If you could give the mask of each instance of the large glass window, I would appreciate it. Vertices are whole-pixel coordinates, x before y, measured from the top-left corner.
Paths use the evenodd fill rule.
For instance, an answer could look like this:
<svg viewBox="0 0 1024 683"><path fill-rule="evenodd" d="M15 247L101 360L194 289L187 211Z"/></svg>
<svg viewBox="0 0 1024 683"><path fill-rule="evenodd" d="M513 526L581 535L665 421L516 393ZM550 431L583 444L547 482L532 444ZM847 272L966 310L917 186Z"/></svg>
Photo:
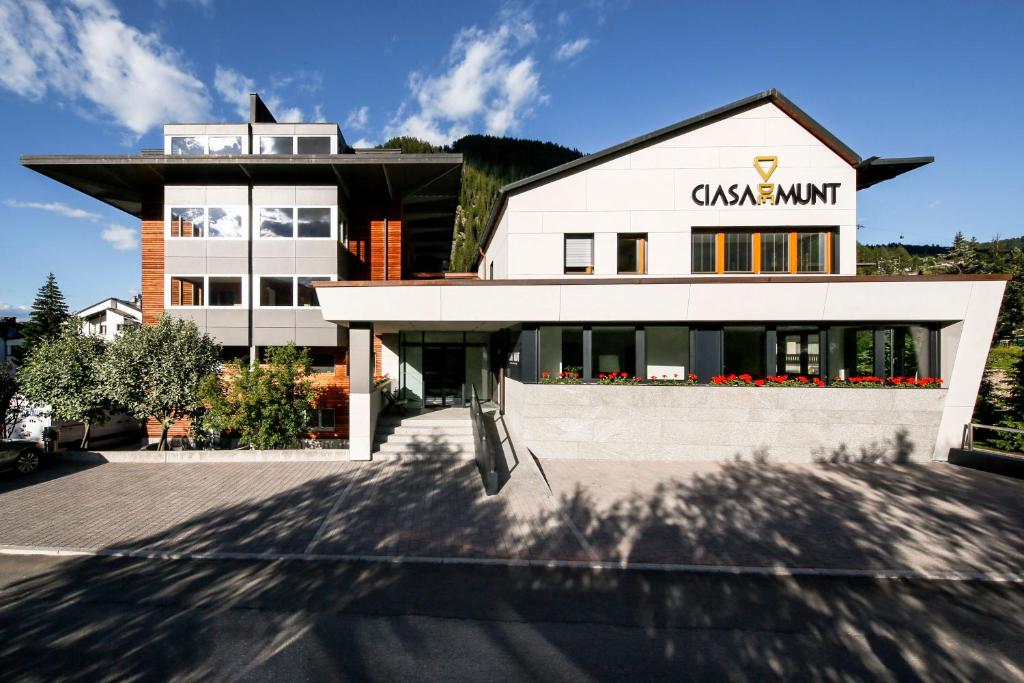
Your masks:
<svg viewBox="0 0 1024 683"><path fill-rule="evenodd" d="M297 216L298 238L331 238L331 208L297 208Z"/></svg>
<svg viewBox="0 0 1024 683"><path fill-rule="evenodd" d="M827 240L826 233L817 232L815 233L799 233L797 239L798 256L797 271L803 273L822 273L827 271Z"/></svg>
<svg viewBox="0 0 1024 683"><path fill-rule="evenodd" d="M582 273L586 274L593 273L593 234L566 234L564 245L565 274Z"/></svg>
<svg viewBox="0 0 1024 683"><path fill-rule="evenodd" d="M294 141L292 136L260 136L260 154L269 155L290 155L294 153Z"/></svg>
<svg viewBox="0 0 1024 683"><path fill-rule="evenodd" d="M331 347L314 347L309 349L309 355L313 371L320 373L335 373L335 349Z"/></svg>
<svg viewBox="0 0 1024 683"><path fill-rule="evenodd" d="M333 432L335 428L335 409L331 408L314 408L309 411L309 427L311 431L318 432Z"/></svg>
<svg viewBox="0 0 1024 683"><path fill-rule="evenodd" d="M761 256L760 271L767 273L780 273L789 272L790 268L789 259L789 234L784 232L767 232L760 235L761 244L760 248Z"/></svg>
<svg viewBox="0 0 1024 683"><path fill-rule="evenodd" d="M833 326L829 331L829 348L828 364L830 376L842 379L859 376L871 376L875 375L874 350L874 329L870 327L846 326Z"/></svg>
<svg viewBox="0 0 1024 683"><path fill-rule="evenodd" d="M206 153L205 137L200 136L171 136L171 155L195 156L202 155Z"/></svg>
<svg viewBox="0 0 1024 683"><path fill-rule="evenodd" d="M201 207L173 207L170 211L170 237L203 237L205 230L205 210Z"/></svg>
<svg viewBox="0 0 1024 683"><path fill-rule="evenodd" d="M293 277L283 277L261 276L259 280L260 284L260 290L259 305L265 307L289 307L294 305L293 290Z"/></svg>
<svg viewBox="0 0 1024 683"><path fill-rule="evenodd" d="M294 227L293 208L260 208L260 237L265 238L290 238L294 237Z"/></svg>
<svg viewBox="0 0 1024 683"><path fill-rule="evenodd" d="M717 270L716 247L716 236L714 233L700 232L693 232L691 241L692 245L692 264L691 271L694 273L715 273Z"/></svg>
<svg viewBox="0 0 1024 683"><path fill-rule="evenodd" d="M245 210L241 207L209 207L209 237L214 238L239 239L245 238L243 217Z"/></svg>
<svg viewBox="0 0 1024 683"><path fill-rule="evenodd" d="M209 154L234 155L238 155L242 154L242 139L238 136L209 136Z"/></svg>
<svg viewBox="0 0 1024 683"><path fill-rule="evenodd" d="M920 378L930 376L931 372L929 349L929 329L919 325L909 325L907 326L897 326L885 330L885 365L886 373L890 376L896 376Z"/></svg>
<svg viewBox="0 0 1024 683"><path fill-rule="evenodd" d="M297 154L313 154L322 155L331 154L331 138L326 136L322 137L318 136L314 137L302 136L297 137Z"/></svg>
<svg viewBox="0 0 1024 683"><path fill-rule="evenodd" d="M814 376L821 376L821 362L820 333L817 328L778 327L776 331L777 347L777 372L781 374Z"/></svg>
<svg viewBox="0 0 1024 683"><path fill-rule="evenodd" d="M221 277L209 277L209 306L226 307L234 307L243 305L242 296L242 277Z"/></svg>
<svg viewBox="0 0 1024 683"><path fill-rule="evenodd" d="M651 377L671 379L685 379L689 373L690 339L690 332L688 327L680 326L648 326L645 333L646 347L646 376Z"/></svg>
<svg viewBox="0 0 1024 683"><path fill-rule="evenodd" d="M592 369L595 377L601 374L624 373L631 377L636 374L636 336L634 327L592 327Z"/></svg>
<svg viewBox="0 0 1024 683"><path fill-rule="evenodd" d="M643 234L618 234L617 239L617 273L622 274L641 274L646 272L646 252L647 236Z"/></svg>
<svg viewBox="0 0 1024 683"><path fill-rule="evenodd" d="M725 232L725 272L752 272L752 233L746 232L734 232Z"/></svg>
<svg viewBox="0 0 1024 683"><path fill-rule="evenodd" d="M764 327L756 326L725 326L723 330L723 370L725 374L749 374L754 377L761 377L765 375L766 354L765 350L766 332Z"/></svg>
<svg viewBox="0 0 1024 683"><path fill-rule="evenodd" d="M299 276L297 279L297 296L298 306L303 307L318 307L319 303L316 290L313 283L318 282L325 282L331 279L327 277L311 277Z"/></svg>
<svg viewBox="0 0 1024 683"><path fill-rule="evenodd" d="M582 374L583 368L583 327L544 326L539 328L538 352L539 358L539 369L541 373L547 372L552 377L556 377L562 372L573 372Z"/></svg>

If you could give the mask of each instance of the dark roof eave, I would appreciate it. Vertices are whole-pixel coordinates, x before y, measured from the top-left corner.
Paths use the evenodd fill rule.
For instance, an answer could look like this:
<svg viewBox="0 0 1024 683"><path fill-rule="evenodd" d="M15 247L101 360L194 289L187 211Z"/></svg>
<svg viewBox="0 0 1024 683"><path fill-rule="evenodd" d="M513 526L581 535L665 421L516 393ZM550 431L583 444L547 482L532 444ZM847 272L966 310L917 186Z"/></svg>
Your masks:
<svg viewBox="0 0 1024 683"><path fill-rule="evenodd" d="M862 190L934 162L934 156L928 156L897 158L883 158L875 156L864 160L856 165L857 175L857 189Z"/></svg>
<svg viewBox="0 0 1024 683"><path fill-rule="evenodd" d="M135 155L22 155L19 163L29 168L42 165L80 165L101 164L128 165L194 165L198 167L214 165L266 165L287 164L304 165L327 164L345 165L406 164L463 164L463 156L458 153L431 154L372 155L362 154L312 155L232 155L199 157L168 155L147 156Z"/></svg>

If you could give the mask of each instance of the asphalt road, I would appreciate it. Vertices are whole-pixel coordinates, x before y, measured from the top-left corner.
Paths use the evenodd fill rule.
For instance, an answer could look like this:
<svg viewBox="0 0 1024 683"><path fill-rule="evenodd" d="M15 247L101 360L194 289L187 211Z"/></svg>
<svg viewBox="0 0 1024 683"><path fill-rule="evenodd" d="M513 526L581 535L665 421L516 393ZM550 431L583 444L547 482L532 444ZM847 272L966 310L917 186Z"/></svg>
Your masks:
<svg viewBox="0 0 1024 683"><path fill-rule="evenodd" d="M1024 585L821 578L803 579L481 566L435 566L330 562L188 561L0 556L0 679L7 681L55 680L551 680L944 680L1019 680L1024 678Z"/></svg>

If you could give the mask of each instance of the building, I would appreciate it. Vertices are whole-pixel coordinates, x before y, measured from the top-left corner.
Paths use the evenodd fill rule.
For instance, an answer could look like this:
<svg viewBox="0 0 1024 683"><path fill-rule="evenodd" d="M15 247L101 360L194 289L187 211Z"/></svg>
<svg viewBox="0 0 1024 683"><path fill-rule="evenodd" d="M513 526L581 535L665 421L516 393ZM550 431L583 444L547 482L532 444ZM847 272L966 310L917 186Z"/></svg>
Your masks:
<svg viewBox="0 0 1024 683"><path fill-rule="evenodd" d="M21 335L22 323L12 316L0 317L0 369L9 362L13 364L17 362L15 355L15 348L24 344Z"/></svg>
<svg viewBox="0 0 1024 683"><path fill-rule="evenodd" d="M280 124L255 93L250 99L250 120L243 123L170 124L164 127L164 147L134 155L24 156L22 164L139 218L142 231L142 324L151 324L164 314L193 320L223 346L225 358L259 358L263 348L294 342L310 349L322 394L311 437L347 439L348 370L347 329L323 318L313 283L340 279L363 280L440 277L447 266L461 176L462 156L405 154L397 150L352 150L335 123Z"/></svg>
<svg viewBox="0 0 1024 683"><path fill-rule="evenodd" d="M759 455L792 460L857 457L944 458L970 418L1006 279L1002 276L862 277L856 275L857 192L931 163L932 158L863 158L775 90L769 90L501 188L482 242L475 277L443 277L462 160L454 155L405 155L348 151L335 127L278 127L254 97L250 124L234 127L167 127L164 151L139 157L23 157L23 164L140 216L143 222L143 321L162 313L192 318L241 353L292 340L334 356L336 392L335 433L348 436L352 458L371 458L380 397L372 375L387 372L410 403L426 408L465 405L471 393L496 402L513 433L537 457L699 458ZM943 378L939 389L847 388L862 376ZM804 376L811 387L735 386L747 377ZM328 148L304 157L303 135L329 137Z"/></svg>
<svg viewBox="0 0 1024 683"><path fill-rule="evenodd" d="M142 325L142 312L138 305L134 303L115 298L108 298L78 311L75 315L82 320L82 331L86 334L101 337L108 341L112 341L120 332Z"/></svg>

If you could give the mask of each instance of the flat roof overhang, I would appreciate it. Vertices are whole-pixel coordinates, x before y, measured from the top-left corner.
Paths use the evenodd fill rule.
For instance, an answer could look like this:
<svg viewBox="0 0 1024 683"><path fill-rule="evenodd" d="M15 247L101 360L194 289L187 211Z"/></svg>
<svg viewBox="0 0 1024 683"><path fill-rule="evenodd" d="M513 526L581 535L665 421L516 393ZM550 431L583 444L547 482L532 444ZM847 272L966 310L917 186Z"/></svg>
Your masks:
<svg viewBox="0 0 1024 683"><path fill-rule="evenodd" d="M434 210L454 213L461 186L462 154L406 154L376 152L330 155L261 156L257 155L191 157L163 155L91 155L21 156L22 165L141 219L144 205L163 204L163 188L167 185L337 185L348 198L362 202L402 201L408 204L430 205Z"/></svg>
<svg viewBox="0 0 1024 683"><path fill-rule="evenodd" d="M969 307L982 302L990 304L995 317L1009 275L898 276L851 276L725 277L523 280L437 280L374 282L330 282L317 285L323 318L344 326L354 323L372 323L380 330L409 329L495 329L524 322L577 324L586 323L644 322L889 321L913 322L965 320Z"/></svg>

